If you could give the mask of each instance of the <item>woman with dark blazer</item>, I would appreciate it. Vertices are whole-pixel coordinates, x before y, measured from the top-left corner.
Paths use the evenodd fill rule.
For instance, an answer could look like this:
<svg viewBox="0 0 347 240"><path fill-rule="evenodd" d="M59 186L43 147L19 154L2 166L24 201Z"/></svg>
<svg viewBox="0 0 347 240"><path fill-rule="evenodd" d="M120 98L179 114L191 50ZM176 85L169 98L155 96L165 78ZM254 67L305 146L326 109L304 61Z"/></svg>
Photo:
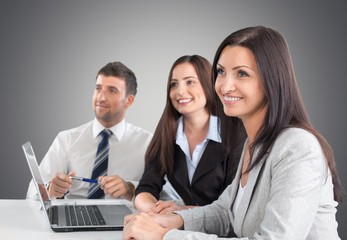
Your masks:
<svg viewBox="0 0 347 240"><path fill-rule="evenodd" d="M234 145L222 145L222 138L219 133L219 121L215 114L216 102L217 98L213 90L211 78L211 65L207 59L197 55L183 56L177 59L172 66L168 77L166 106L156 129L152 140L147 150L145 158L146 162L144 173L136 190L134 204L139 211L152 211L156 213L165 213L170 211L189 208L193 206L199 206L206 205L216 200L223 191L233 180L241 151L241 141L235 141ZM166 181L166 178L182 200L183 204L172 201L159 201L161 192ZM229 149L224 146L234 146Z"/></svg>

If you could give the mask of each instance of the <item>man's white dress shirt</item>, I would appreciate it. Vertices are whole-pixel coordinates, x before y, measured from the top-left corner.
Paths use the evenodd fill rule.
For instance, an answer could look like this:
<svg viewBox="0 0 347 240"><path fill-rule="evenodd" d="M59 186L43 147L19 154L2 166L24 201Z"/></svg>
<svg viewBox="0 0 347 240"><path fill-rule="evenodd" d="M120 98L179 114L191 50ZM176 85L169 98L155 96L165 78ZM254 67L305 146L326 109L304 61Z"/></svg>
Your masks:
<svg viewBox="0 0 347 240"><path fill-rule="evenodd" d="M67 174L71 171L76 171L76 176L90 178L91 176L94 163L99 142L102 140L99 133L105 128L95 119L83 125L73 129L63 131L58 134L42 161L40 165L40 171L46 184L59 172ZM118 175L126 181L131 181L136 186L142 175L144 168L144 159L145 153L152 137L151 133L123 120L123 121L113 127L109 128L113 133L109 139L109 150L108 175ZM69 191L64 198L86 198L88 193L89 183L74 180L72 186ZM26 198L37 198L36 189L31 181Z"/></svg>

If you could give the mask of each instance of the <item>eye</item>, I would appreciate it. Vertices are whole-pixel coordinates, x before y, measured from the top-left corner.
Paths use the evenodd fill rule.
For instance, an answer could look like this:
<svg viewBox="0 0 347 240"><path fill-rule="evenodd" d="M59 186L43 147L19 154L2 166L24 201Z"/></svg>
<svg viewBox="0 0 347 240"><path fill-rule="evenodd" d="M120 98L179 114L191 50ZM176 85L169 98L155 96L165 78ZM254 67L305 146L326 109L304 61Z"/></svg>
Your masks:
<svg viewBox="0 0 347 240"><path fill-rule="evenodd" d="M178 86L178 83L174 81L171 81L170 84L170 88L174 88Z"/></svg>
<svg viewBox="0 0 347 240"><path fill-rule="evenodd" d="M99 92L99 90L100 92L102 88L100 87L102 86L96 85L95 90Z"/></svg>
<svg viewBox="0 0 347 240"><path fill-rule="evenodd" d="M187 85L191 85L195 83L195 81L191 80L187 80L186 83Z"/></svg>
<svg viewBox="0 0 347 240"><path fill-rule="evenodd" d="M109 92L113 94L118 92L117 88L111 87L109 88Z"/></svg>
<svg viewBox="0 0 347 240"><path fill-rule="evenodd" d="M225 75L225 71L221 68L218 68L216 69L217 75Z"/></svg>
<svg viewBox="0 0 347 240"><path fill-rule="evenodd" d="M244 78L245 77L249 77L249 74L246 72L242 70L239 70L237 73L238 77Z"/></svg>

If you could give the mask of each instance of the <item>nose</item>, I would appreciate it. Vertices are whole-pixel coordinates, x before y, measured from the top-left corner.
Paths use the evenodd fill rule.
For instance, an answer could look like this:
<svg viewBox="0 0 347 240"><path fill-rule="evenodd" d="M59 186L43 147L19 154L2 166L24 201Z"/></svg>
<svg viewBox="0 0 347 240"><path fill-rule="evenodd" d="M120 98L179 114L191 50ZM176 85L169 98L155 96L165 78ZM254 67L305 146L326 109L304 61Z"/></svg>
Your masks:
<svg viewBox="0 0 347 240"><path fill-rule="evenodd" d="M106 100L106 95L105 90L101 90L98 94L98 95L97 97L99 101L103 101Z"/></svg>
<svg viewBox="0 0 347 240"><path fill-rule="evenodd" d="M177 88L176 88L178 96L179 95L184 95L182 94L186 93L186 88L184 84L178 84Z"/></svg>
<svg viewBox="0 0 347 240"><path fill-rule="evenodd" d="M224 94L235 91L236 89L235 80L230 77L228 78L226 78L222 81L221 86L221 92Z"/></svg>

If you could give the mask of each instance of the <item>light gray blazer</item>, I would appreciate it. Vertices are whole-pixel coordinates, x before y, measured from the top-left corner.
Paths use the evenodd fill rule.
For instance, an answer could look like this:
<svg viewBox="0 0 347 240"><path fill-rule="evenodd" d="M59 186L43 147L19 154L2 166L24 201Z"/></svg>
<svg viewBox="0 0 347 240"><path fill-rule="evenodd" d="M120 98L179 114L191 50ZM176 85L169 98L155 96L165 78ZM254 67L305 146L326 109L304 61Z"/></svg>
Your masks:
<svg viewBox="0 0 347 240"><path fill-rule="evenodd" d="M220 198L210 205L177 212L184 220L185 231L171 230L163 238L167 240L176 239L218 239L217 236L229 236L234 231L240 239L244 239L317 240L330 240L340 239L337 230L337 224L335 216L337 203L333 199L333 186L331 176L327 166L318 140L310 133L302 129L291 128L282 132L277 139L269 154L265 156L262 162L249 173L248 180L244 194L235 215L231 211L233 203L237 193L241 175L242 159L235 178L231 185L224 191ZM243 159L244 151L241 157Z"/></svg>

